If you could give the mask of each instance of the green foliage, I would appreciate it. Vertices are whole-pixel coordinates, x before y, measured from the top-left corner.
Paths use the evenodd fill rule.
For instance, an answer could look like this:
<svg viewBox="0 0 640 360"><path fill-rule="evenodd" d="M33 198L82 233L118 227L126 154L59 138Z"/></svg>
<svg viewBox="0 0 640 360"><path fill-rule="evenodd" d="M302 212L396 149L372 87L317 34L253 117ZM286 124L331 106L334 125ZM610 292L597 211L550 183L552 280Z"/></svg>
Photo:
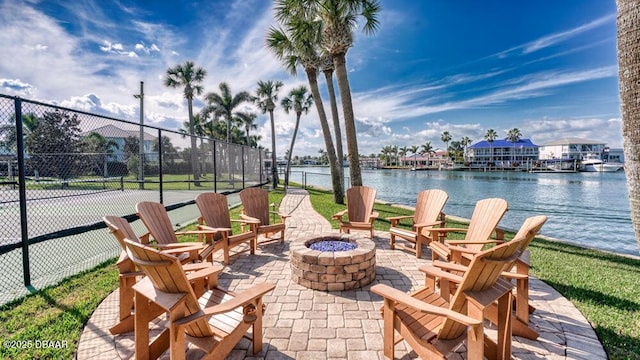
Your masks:
<svg viewBox="0 0 640 360"><path fill-rule="evenodd" d="M110 261L93 269L69 278L58 285L41 290L34 294L5 305L0 308L0 338L5 342L17 341L31 348L23 348L4 346L0 346L0 359L69 359L74 358L81 331L93 312L104 298L118 287L118 277L117 270L112 266L115 261ZM39 346L43 341L59 341L61 345L65 341L68 346L60 348L45 348Z"/></svg>

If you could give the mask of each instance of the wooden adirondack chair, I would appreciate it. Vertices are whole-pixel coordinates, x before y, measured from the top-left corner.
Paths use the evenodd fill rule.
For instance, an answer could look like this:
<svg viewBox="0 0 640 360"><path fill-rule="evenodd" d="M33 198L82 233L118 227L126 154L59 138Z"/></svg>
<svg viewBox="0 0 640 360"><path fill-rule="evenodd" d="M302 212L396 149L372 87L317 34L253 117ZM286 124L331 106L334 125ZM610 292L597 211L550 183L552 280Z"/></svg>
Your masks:
<svg viewBox="0 0 640 360"><path fill-rule="evenodd" d="M393 250L397 246L406 249L415 253L416 257L420 258L422 253L422 246L427 245L432 241L429 228L434 227L444 227L445 223L445 216L442 211L448 198L448 194L445 191L437 189L421 191L418 195L416 203L414 215L391 217L387 219L391 222L390 233L390 248ZM410 230L398 227L402 219L412 219L412 229ZM404 244L396 244L396 236L414 244L414 247L405 246Z"/></svg>
<svg viewBox="0 0 640 360"><path fill-rule="evenodd" d="M217 245L211 242L199 243L189 242L191 243L179 243L177 237L183 235L208 235L215 234L215 231L205 230L188 231L180 232L175 232L173 226L166 210L163 204L156 202L144 201L136 204L136 211L141 220L147 228L150 234L156 242L162 246L169 247L173 247L186 245L195 245L199 244L203 247L197 253L197 258L202 261L213 261L212 256L214 252L222 248L221 244Z"/></svg>
<svg viewBox="0 0 640 360"><path fill-rule="evenodd" d="M441 258L447 261L453 260L460 263L459 252L454 253L449 249L449 245L453 245L464 246L476 252L482 249L495 231L497 240L504 240L504 232L496 228L498 224L508 209L508 205L505 199L497 198L488 198L477 202L473 213L467 228L430 228L431 238L440 240L438 241L432 241L429 245L432 251L432 257L434 261ZM465 240L446 240L446 236L453 232L465 233Z"/></svg>
<svg viewBox="0 0 640 360"><path fill-rule="evenodd" d="M467 339L467 358L472 359L482 359L485 355L490 359L509 359L511 355L511 325L512 285L499 277L503 270L511 266L519 254L521 238L476 254L462 278L440 270L440 282L454 281L458 283L457 290L449 302L448 294L442 296L432 287L426 286L410 295L383 284L378 284L370 288L372 292L384 297L383 314L383 331L384 353L387 358L394 359L394 345L404 339L415 352L423 359L439 358L443 359L463 341ZM498 304L498 314L497 343L484 336L483 319L483 311L496 300ZM395 332L399 333L400 337L395 337Z"/></svg>
<svg viewBox="0 0 640 360"><path fill-rule="evenodd" d="M376 189L364 186L353 186L346 191L347 205L347 209L333 215L333 219L340 222L340 232L349 233L351 229L362 230L369 230L372 239L374 236L373 222L378 218L378 213L373 210L376 193ZM347 215L347 220L344 222L344 215Z"/></svg>
<svg viewBox="0 0 640 360"><path fill-rule="evenodd" d="M276 233L280 232L280 243L284 243L286 226L285 222L289 215L284 213L272 211L268 210L270 206L268 198L268 191L260 188L246 188L239 193L243 209L241 214L241 218L255 233L255 248L257 248L258 240L258 236L262 234L267 239L264 243L278 240L278 238L272 239L271 236ZM280 218L280 223L270 223L270 214L276 214Z"/></svg>
<svg viewBox="0 0 640 360"><path fill-rule="evenodd" d="M246 243L249 245L249 250L251 254L255 254L255 244L254 240L256 236L255 231L246 231L232 236L231 222L228 205L226 196L221 194L209 192L199 194L195 199L196 204L201 214L198 220L198 229L212 231L213 233L206 235L206 242L220 245L223 251L224 257L224 264L229 264L230 254L230 249Z"/></svg>
<svg viewBox="0 0 640 360"><path fill-rule="evenodd" d="M536 235L538 235L542 227L547 220L547 216L539 215L527 218L514 237L514 239L523 239L520 252L521 254L515 262L512 268L506 270L502 275L506 280L516 280L515 317L513 320L513 334L533 340L537 339L539 335L534 329L529 326L529 314L535 310L529 303L529 252L527 248ZM432 266L437 267L443 270L460 274L465 272L467 267L463 265L438 261L433 261ZM470 259L480 251L473 252L466 248L461 248L453 246L449 249L453 251L460 251L463 258ZM495 306L484 314L491 321L496 322L496 315ZM435 286L435 282L434 277L426 276L427 286ZM430 266L421 267L421 271L428 272ZM440 288L443 293L451 292L451 289ZM487 243L492 243L495 241L487 241Z"/></svg>
<svg viewBox="0 0 640 360"><path fill-rule="evenodd" d="M177 258L136 242L125 240L130 259L148 276L134 286L136 314L135 319L135 352L138 359L158 358L169 347L171 359L185 359L188 341L204 352L207 358L224 359L239 341L251 330L254 355L262 350L262 319L265 309L261 298L274 289L275 285L264 283L256 285L236 295L214 287L200 296L195 293ZM151 310L157 307L167 313L168 327L150 344L149 325L157 316Z"/></svg>
<svg viewBox="0 0 640 360"><path fill-rule="evenodd" d="M134 299L134 295L133 286L144 273L136 269L135 264L127 257L125 239L141 243L144 243L138 237L133 229L126 219L116 216L106 216L102 218L109 230L118 241L123 250L116 264L119 271L119 322L110 328L110 331L113 335L133 331L134 327L134 315L133 311ZM197 251L203 248L199 243L195 246L191 245L169 248L163 246L163 252L177 256L179 260L183 264L197 259ZM209 263L197 263L193 264L184 265L185 271L191 272L206 269L212 265ZM206 284L199 281L194 281L195 291L198 293L203 293L203 289L216 281L211 273L211 279L206 279Z"/></svg>

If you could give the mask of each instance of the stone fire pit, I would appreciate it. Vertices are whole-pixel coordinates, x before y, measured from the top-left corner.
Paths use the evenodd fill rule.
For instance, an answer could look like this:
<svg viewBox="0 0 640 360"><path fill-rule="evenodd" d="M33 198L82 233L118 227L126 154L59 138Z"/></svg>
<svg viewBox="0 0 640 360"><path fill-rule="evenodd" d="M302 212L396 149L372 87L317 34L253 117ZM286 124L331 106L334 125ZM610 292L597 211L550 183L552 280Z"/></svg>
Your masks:
<svg viewBox="0 0 640 360"><path fill-rule="evenodd" d="M375 242L359 234L346 234L330 233L317 235L307 239L301 239L292 243L290 247L291 255L292 278L294 282L311 289L326 291L338 291L359 288L368 284L375 279ZM350 243L356 245L354 249L343 251L327 251L313 250L309 246L324 249L337 245L339 250L349 247ZM334 244L326 243L328 241L338 241Z"/></svg>

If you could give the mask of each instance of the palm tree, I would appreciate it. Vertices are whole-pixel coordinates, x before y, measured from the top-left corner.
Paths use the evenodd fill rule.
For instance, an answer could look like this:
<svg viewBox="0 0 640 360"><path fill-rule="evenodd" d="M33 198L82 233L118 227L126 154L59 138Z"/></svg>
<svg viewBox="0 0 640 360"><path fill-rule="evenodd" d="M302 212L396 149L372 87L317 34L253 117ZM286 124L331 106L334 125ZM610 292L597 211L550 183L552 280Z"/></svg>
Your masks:
<svg viewBox="0 0 640 360"><path fill-rule="evenodd" d="M231 147L233 130L232 127L233 120L240 112L236 109L243 103L248 103L253 101L253 97L245 90L233 95L226 81L219 84L220 93L211 92L206 94L205 97L207 104L202 110L201 114L206 117L212 114L214 118L221 118L226 120L227 156L226 155L228 175L230 183L232 180L231 161Z"/></svg>
<svg viewBox="0 0 640 360"><path fill-rule="evenodd" d="M335 92L333 81L333 74L334 70L333 59L331 55L327 53L323 53L320 59L321 65L321 69L324 75L327 86L327 90L329 94L330 104L334 128L334 132L337 160L340 165L339 167L339 171L341 186L344 187L344 168L342 164L344 163L342 141L342 136Z"/></svg>
<svg viewBox="0 0 640 360"><path fill-rule="evenodd" d="M508 131L507 139L511 142L513 143L512 162L512 166L515 162L515 158L516 144L520 139L522 135L521 131L517 128L513 128Z"/></svg>
<svg viewBox="0 0 640 360"><path fill-rule="evenodd" d="M199 85L204 79L207 73L203 68L196 67L192 61L186 61L183 65L179 64L172 68L168 68L164 81L164 85L171 88L184 87L184 96L187 100L188 104L189 128L189 135L191 135L191 161L194 180L194 186L200 186L199 176L198 157L196 139L194 135L193 99L194 95L201 95L203 91L202 85Z"/></svg>
<svg viewBox="0 0 640 360"><path fill-rule="evenodd" d="M257 147L257 138L255 142L250 135L250 129L257 129L257 125L255 123L257 116L254 112L241 112L236 114L236 119L239 125L244 126L245 134L246 137L245 140L246 145L252 147Z"/></svg>
<svg viewBox="0 0 640 360"><path fill-rule="evenodd" d="M301 116L303 112L307 114L313 102L312 95L307 92L307 89L304 85L291 90L288 95L282 100L281 104L287 115L292 108L296 114L296 121L289 150L289 157L287 161L285 176L285 191L288 186L289 174L291 162L291 155L293 154L293 150Z"/></svg>
<svg viewBox="0 0 640 360"><path fill-rule="evenodd" d="M464 156L463 156L465 163L467 160L467 149L468 145L470 145L472 141L468 136L463 136L460 142L460 143L464 150Z"/></svg>
<svg viewBox="0 0 640 360"><path fill-rule="evenodd" d="M399 159L398 159L402 167L403 165L404 167L405 160L404 162L404 157L406 157L406 155L409 149L407 146L403 146L403 147L398 148L398 153ZM401 157L403 158L401 162L400 160L400 156Z"/></svg>
<svg viewBox="0 0 640 360"><path fill-rule="evenodd" d="M640 9L635 1L627 0L616 0L617 8L617 50L619 70L619 95L621 102L623 148L625 159L625 171L627 178L631 208L631 218L639 248L640 248L640 175L640 159L638 150L640 142L640 134L637 130L640 126L640 107L637 100L637 86L640 82L640 48L637 40L640 27Z"/></svg>
<svg viewBox="0 0 640 360"><path fill-rule="evenodd" d="M271 169L272 167L272 184L274 189L276 188L279 182L278 178L277 165L276 142L275 135L275 123L273 114L278 97L278 92L283 85L282 81L267 80L269 81L258 81L257 85L255 101L263 114L269 111L271 130L271 136L272 150L271 154L272 162Z"/></svg>
<svg viewBox="0 0 640 360"><path fill-rule="evenodd" d="M485 140L489 143L490 147L490 153L491 163L493 163L493 159L492 144L497 137L498 134L497 133L494 129L488 129L484 137Z"/></svg>
<svg viewBox="0 0 640 360"><path fill-rule="evenodd" d="M444 131L441 135L441 139L446 145L447 156L448 156L449 150L449 143L452 139L452 135L447 131Z"/></svg>
<svg viewBox="0 0 640 360"><path fill-rule="evenodd" d="M355 123L351 94L346 65L346 55L349 48L353 46L353 30L358 24L359 17L364 18L363 28L364 34L372 34L377 30L379 23L378 18L381 8L377 0L315 0L308 1L312 15L321 19L322 27L321 46L332 55L342 104L350 168L351 186L362 186L362 179L359 161L359 156Z"/></svg>
<svg viewBox="0 0 640 360"><path fill-rule="evenodd" d="M200 136L201 144L201 149L204 144L204 136L206 136L206 129L205 124L206 120L199 114L195 114L193 117L193 135ZM183 128L178 129L178 131L182 136L183 138L189 135L190 122L183 122ZM206 161L203 161L202 166L203 164L203 170L206 175Z"/></svg>
<svg viewBox="0 0 640 360"><path fill-rule="evenodd" d="M414 162L413 166L416 167L417 158L417 154L419 149L419 146L415 145L412 145L409 149L414 155Z"/></svg>
<svg viewBox="0 0 640 360"><path fill-rule="evenodd" d="M319 29L318 24L308 20L296 11L292 11L288 5L295 4L285 0L281 0L276 3L276 18L286 26L286 30L279 28L271 27L267 35L266 45L282 62L285 68L293 75L297 75L297 66L301 65L305 71L317 110L330 166L334 199L337 204L344 204L344 188L340 176L343 164L338 162L331 134L318 85L317 78L319 58L317 48Z"/></svg>
<svg viewBox="0 0 640 360"><path fill-rule="evenodd" d="M423 155L426 154L427 156L427 160L426 165L429 166L430 158L430 156L433 152L433 148L430 141L427 142L421 146L421 151L419 152Z"/></svg>

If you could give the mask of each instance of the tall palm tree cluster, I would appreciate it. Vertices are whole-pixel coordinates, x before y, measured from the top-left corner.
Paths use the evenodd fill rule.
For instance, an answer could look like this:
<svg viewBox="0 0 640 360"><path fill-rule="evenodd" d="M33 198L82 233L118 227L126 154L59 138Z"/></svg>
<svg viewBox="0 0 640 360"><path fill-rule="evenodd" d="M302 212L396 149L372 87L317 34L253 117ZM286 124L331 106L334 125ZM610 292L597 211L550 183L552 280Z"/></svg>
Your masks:
<svg viewBox="0 0 640 360"><path fill-rule="evenodd" d="M362 180L355 124L355 119L346 67L346 54L349 48L353 46L353 33L358 24L358 20L363 19L363 31L367 34L373 34L379 25L378 18L381 8L377 0L276 0L275 5L275 14L278 24L270 28L266 37L266 45L282 62L283 66L293 75L297 74L298 67L302 68L306 75L319 118L331 171L334 202L344 204L344 181L342 153L342 138L336 96L333 84L333 72L336 74L343 116L351 183L352 186L362 185ZM318 85L318 71L323 72L326 81L333 122L333 138Z"/></svg>
<svg viewBox="0 0 640 360"><path fill-rule="evenodd" d="M188 61L168 69L164 81L165 86L175 88L184 87L184 98L187 99L189 119L180 131L185 135L196 135L191 137L191 159L195 186L200 186L200 176L198 163L197 140L196 136L225 140L229 146L233 143L256 147L261 136L250 135L251 130L258 129L255 121L257 117L255 113L248 110L250 104L255 104L264 113L269 112L272 137L272 154L273 187L278 185L276 153L274 110L278 99L278 92L283 85L282 81L258 81L255 96L244 90L233 95L229 85L225 82L219 83L219 92L211 92L204 95L205 105L197 115L193 111L193 98L202 94L204 90L202 84L206 75L206 70L195 66L193 62ZM292 109L296 112L296 123L293 137L289 150L287 170L289 170L291 157L301 115L307 112L313 101L306 88L302 86L292 90L286 98L282 100L282 105L287 113ZM227 148L228 155L231 149Z"/></svg>

